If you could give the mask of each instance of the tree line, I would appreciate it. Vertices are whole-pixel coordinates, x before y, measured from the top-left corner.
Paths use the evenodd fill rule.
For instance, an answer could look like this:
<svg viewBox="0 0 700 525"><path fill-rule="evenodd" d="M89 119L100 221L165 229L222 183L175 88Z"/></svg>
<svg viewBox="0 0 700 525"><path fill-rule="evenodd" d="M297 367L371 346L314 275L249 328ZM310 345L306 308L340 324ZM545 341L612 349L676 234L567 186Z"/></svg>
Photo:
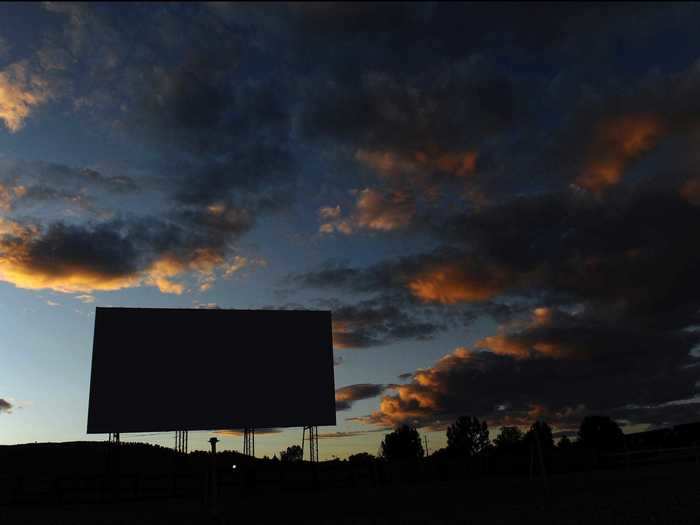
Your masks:
<svg viewBox="0 0 700 525"><path fill-rule="evenodd" d="M586 416L581 423L575 439L564 436L556 443L550 426L544 421L535 421L525 433L515 426L502 426L497 437L491 441L487 423L475 417L464 416L459 418L446 429L447 446L433 453L432 457L473 457L486 454L521 455L528 454L536 448L543 454L558 449L563 451L581 448L603 452L622 450L625 445L623 432L617 423L608 416ZM420 435L415 427L404 424L385 436L380 446L379 457L389 461L421 458L426 455ZM348 458L359 460L359 454Z"/></svg>

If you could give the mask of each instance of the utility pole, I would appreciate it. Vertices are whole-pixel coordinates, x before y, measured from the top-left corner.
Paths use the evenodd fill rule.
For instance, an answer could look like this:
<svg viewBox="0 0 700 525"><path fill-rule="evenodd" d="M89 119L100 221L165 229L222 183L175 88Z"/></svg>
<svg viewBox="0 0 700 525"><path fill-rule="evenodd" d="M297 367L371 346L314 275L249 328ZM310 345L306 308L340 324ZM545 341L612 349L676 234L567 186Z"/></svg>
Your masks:
<svg viewBox="0 0 700 525"><path fill-rule="evenodd" d="M217 497L216 454L216 444L219 440L215 437L211 437L209 441L211 445L211 456L212 458L211 463L210 486L210 508L212 512L216 512Z"/></svg>
<svg viewBox="0 0 700 525"><path fill-rule="evenodd" d="M425 449L426 457L430 455L429 453L428 442L427 435L424 436Z"/></svg>

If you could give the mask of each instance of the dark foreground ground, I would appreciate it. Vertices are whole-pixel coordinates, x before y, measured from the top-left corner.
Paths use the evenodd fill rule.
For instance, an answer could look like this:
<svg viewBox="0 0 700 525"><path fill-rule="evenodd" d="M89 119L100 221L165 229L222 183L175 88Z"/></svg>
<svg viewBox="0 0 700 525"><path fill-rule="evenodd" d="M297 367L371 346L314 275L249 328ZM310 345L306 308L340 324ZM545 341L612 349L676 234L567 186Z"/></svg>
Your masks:
<svg viewBox="0 0 700 525"><path fill-rule="evenodd" d="M55 504L45 506L25 505L0 507L0 525L27 524L55 525L108 524L274 524L295 523L390 524L454 523L495 524L535 523L540 524L621 524L670 523L700 524L700 471L695 463L638 467L624 470L564 474L551 477L546 491L541 479L481 479L445 482L396 484L375 487L363 486L296 490L271 487L258 487L252 490L233 487L221 489L217 513L213 513L203 506L202 499L163 500L119 503Z"/></svg>

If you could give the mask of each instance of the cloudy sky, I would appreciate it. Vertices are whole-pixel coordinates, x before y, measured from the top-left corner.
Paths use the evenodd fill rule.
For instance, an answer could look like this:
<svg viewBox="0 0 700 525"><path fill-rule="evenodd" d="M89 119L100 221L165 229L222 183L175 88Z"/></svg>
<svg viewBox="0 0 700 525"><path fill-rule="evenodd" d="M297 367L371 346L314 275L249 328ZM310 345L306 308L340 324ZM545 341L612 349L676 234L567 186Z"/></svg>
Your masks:
<svg viewBox="0 0 700 525"><path fill-rule="evenodd" d="M85 434L94 307L104 306L260 308L320 308L333 310L338 426L322 429L321 457L376 450L385 430L405 421L420 427L435 448L444 444L444 426L460 415L476 415L495 428L544 418L560 431L572 430L587 413L609 414L631 430L698 419L700 272L700 66L697 4L488 4L239 4L49 4L4 4L0 22L0 443L89 439ZM257 436L257 452L269 455L301 439L300 429ZM171 435L125 437L172 445ZM222 435L224 448L242 448L241 437ZM189 442L204 449L209 433L198 433Z"/></svg>

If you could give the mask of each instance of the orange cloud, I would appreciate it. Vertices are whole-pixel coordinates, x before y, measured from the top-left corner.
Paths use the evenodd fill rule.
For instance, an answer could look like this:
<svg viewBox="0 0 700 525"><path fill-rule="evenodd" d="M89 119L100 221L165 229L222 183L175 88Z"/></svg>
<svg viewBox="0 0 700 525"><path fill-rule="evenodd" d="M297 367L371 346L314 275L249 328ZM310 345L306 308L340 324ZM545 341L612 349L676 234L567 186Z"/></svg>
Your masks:
<svg viewBox="0 0 700 525"><path fill-rule="evenodd" d="M555 358L577 358L576 350L557 342L548 341L546 336L542 336L542 330L552 323L555 312L549 307L538 307L533 310L531 319L525 323L513 322L506 326L501 326L497 335L485 337L475 343L474 347L486 349L495 354L511 356L520 359L534 358L539 356ZM517 329L516 333L511 332L513 328ZM506 329L511 329L510 334Z"/></svg>
<svg viewBox="0 0 700 525"><path fill-rule="evenodd" d="M207 211L211 214L217 216L223 215L226 212L227 208L225 204L221 203L215 203L208 206L207 207Z"/></svg>
<svg viewBox="0 0 700 525"><path fill-rule="evenodd" d="M695 177L688 180L682 185L679 192L682 198L691 204L695 206L700 205L700 178Z"/></svg>
<svg viewBox="0 0 700 525"><path fill-rule="evenodd" d="M341 215L341 209L339 205L334 207L328 206L320 208L319 214L322 219L329 220L333 220L338 219Z"/></svg>
<svg viewBox="0 0 700 525"><path fill-rule="evenodd" d="M332 329L333 347L336 349L344 349L353 348L353 343L352 339L353 329L348 322L339 321L334 319L332 322Z"/></svg>
<svg viewBox="0 0 700 525"><path fill-rule="evenodd" d="M251 264L262 266L266 264L263 259L250 261L247 257L235 256L229 260L216 250L211 248L196 248L186 259L167 254L155 261L145 272L145 282L158 288L162 293L182 294L185 290L185 286L181 283L173 281L172 278L179 277L191 272L198 277L200 291L205 291L211 288L216 279L215 270L222 269L224 278L229 278L237 272Z"/></svg>
<svg viewBox="0 0 700 525"><path fill-rule="evenodd" d="M445 304L452 304L460 302L471 302L487 300L501 292L505 285L505 275L500 271L489 269L484 276L482 271L477 275L470 274L464 266L456 263L445 263L433 267L412 279L408 284L410 291L417 297L426 302L437 302Z"/></svg>
<svg viewBox="0 0 700 525"><path fill-rule="evenodd" d="M20 288L31 289L50 289L68 293L87 292L95 290L114 290L134 286L138 283L138 277L133 275L112 275L96 271L76 263L64 261L57 261L49 269L35 264L30 253L30 245L33 239L40 235L39 228L34 225L22 225L16 222L0 218L0 280L11 283Z"/></svg>
<svg viewBox="0 0 700 525"><path fill-rule="evenodd" d="M465 177L475 173L478 156L476 151L471 150L456 152L447 152L429 153L422 151L411 153L402 153L387 151L371 151L360 149L355 154L356 160L373 169L383 176L393 177L406 176L415 176L428 172L438 171L460 177Z"/></svg>
<svg viewBox="0 0 700 525"><path fill-rule="evenodd" d="M624 175L624 171L629 164L654 148L666 133L666 127L658 116L651 114L638 114L607 120L600 125L591 148L591 158L584 168L583 172L576 180L578 185L591 191L598 193L611 186L618 184Z"/></svg>
<svg viewBox="0 0 700 525"><path fill-rule="evenodd" d="M408 225L411 221L415 212L415 205L412 198L406 192L397 192L384 193L374 189L368 188L359 192L356 207L356 216L355 221L359 227L382 231L389 231L402 228Z"/></svg>
<svg viewBox="0 0 700 525"><path fill-rule="evenodd" d="M443 377L452 369L472 359L473 352L465 347L460 347L437 361L433 367L416 371L413 376L413 383L402 385L391 385L386 390L391 390L395 393L383 396L378 409L369 416L357 420L371 424L392 427L408 422L415 424L419 423L427 418L431 418L442 409L440 399L448 394Z"/></svg>
<svg viewBox="0 0 700 525"><path fill-rule="evenodd" d="M402 191L385 192L370 188L366 188L358 192L354 213L349 217L343 218L339 206L334 207L326 206L319 209L319 216L324 220L319 229L320 233L328 234L338 232L349 235L359 230L390 231L400 229L409 225L415 213L415 203L410 194Z"/></svg>
<svg viewBox="0 0 700 525"><path fill-rule="evenodd" d="M16 62L0 72L0 118L10 132L17 132L22 126L24 121L37 106L47 101L51 95L46 82L36 75L30 72L26 62Z"/></svg>
<svg viewBox="0 0 700 525"><path fill-rule="evenodd" d="M473 151L466 151L468 152L456 153L448 153L440 155L434 161L435 165L444 172L456 174L459 177L465 177L474 174L476 169L477 153Z"/></svg>
<svg viewBox="0 0 700 525"><path fill-rule="evenodd" d="M572 357L572 353L563 348L559 345L551 342L539 341L533 343L524 341L507 335L496 335L492 336L488 336L476 342L475 346L479 348L484 348L496 354L507 355L521 359L525 359L540 356L544 356L556 358Z"/></svg>
<svg viewBox="0 0 700 525"><path fill-rule="evenodd" d="M445 175L456 178L464 178L475 173L478 156L475 151L427 153L422 151L405 154L389 151L373 151L360 149L355 152L355 160L373 169L386 179L390 179L390 186L395 189L386 191L373 188L366 188L358 192L354 210L349 216L343 217L339 206L325 206L319 209L320 224L319 233L326 234L338 232L348 235L360 230L389 231L400 229L409 225L413 219L416 209L416 195L435 200L440 194L442 182L446 181ZM473 199L478 196L478 192L469 192Z"/></svg>
<svg viewBox="0 0 700 525"><path fill-rule="evenodd" d="M7 212L11 211L15 200L22 197L26 194L26 187L22 186L9 186L0 184L0 211Z"/></svg>
<svg viewBox="0 0 700 525"><path fill-rule="evenodd" d="M319 232L325 234L330 234L336 232L336 231L347 235L352 234L354 229L351 220L345 219L342 216L341 206L337 205L335 207L327 206L319 208L319 216L322 222L319 228Z"/></svg>
<svg viewBox="0 0 700 525"><path fill-rule="evenodd" d="M479 348L485 348L494 353L502 355L509 355L520 358L525 358L530 357L531 354L530 347L518 341L512 340L507 336L503 335L495 335L493 336L488 336L476 342L475 346Z"/></svg>
<svg viewBox="0 0 700 525"><path fill-rule="evenodd" d="M184 272L185 270L185 264L181 261L174 257L167 255L153 263L147 271L146 283L156 287L163 293L180 294L184 291L184 285L173 281L172 278Z"/></svg>
<svg viewBox="0 0 700 525"><path fill-rule="evenodd" d="M415 371L412 382L402 385L391 385L386 389L392 392L383 396L377 409L368 416L355 418L351 420L382 427L393 427L407 423L439 430L465 412L481 417L486 416L489 425L529 426L535 419L546 416L547 420L556 425L574 419L578 422L585 407L577 403L554 411L536 400L520 403L515 408L508 400L517 389L520 371L507 366L503 368L494 365L508 358L492 358L488 352L473 351L465 347L459 347L436 362L432 367ZM509 375L504 386L499 377L502 373Z"/></svg>
<svg viewBox="0 0 700 525"><path fill-rule="evenodd" d="M112 291L136 286L140 283L140 279L137 275L113 276L92 272L88 269L78 266L65 265L59 269L54 270L51 274L41 272L24 263L19 255L15 253L8 256L4 253L0 259L0 280L10 283L19 288L30 289L51 289L58 292L71 293L97 291Z"/></svg>
<svg viewBox="0 0 700 525"><path fill-rule="evenodd" d="M163 293L180 294L185 291L185 285L175 280L193 272L205 289L215 280L215 270L223 269L224 277L228 277L248 264L248 259L237 256L228 261L217 250L210 248L198 248L183 256L167 253L161 254L145 268L126 271L99 268L87 257L85 261L73 256L60 257L52 255L48 264L45 258L37 258L34 250L43 233L36 225L23 225L0 217L0 280L25 289L49 289L60 292L85 294L95 291L112 291L145 285L157 287Z"/></svg>
<svg viewBox="0 0 700 525"><path fill-rule="evenodd" d="M381 175L388 176L392 176L400 174L414 174L418 167L419 161L413 156L403 156L393 152L387 151L368 151L360 148L355 155L356 160L365 165L375 170Z"/></svg>
<svg viewBox="0 0 700 525"><path fill-rule="evenodd" d="M542 325L551 322L553 314L552 308L548 307L538 307L533 310L533 324L538 325Z"/></svg>

